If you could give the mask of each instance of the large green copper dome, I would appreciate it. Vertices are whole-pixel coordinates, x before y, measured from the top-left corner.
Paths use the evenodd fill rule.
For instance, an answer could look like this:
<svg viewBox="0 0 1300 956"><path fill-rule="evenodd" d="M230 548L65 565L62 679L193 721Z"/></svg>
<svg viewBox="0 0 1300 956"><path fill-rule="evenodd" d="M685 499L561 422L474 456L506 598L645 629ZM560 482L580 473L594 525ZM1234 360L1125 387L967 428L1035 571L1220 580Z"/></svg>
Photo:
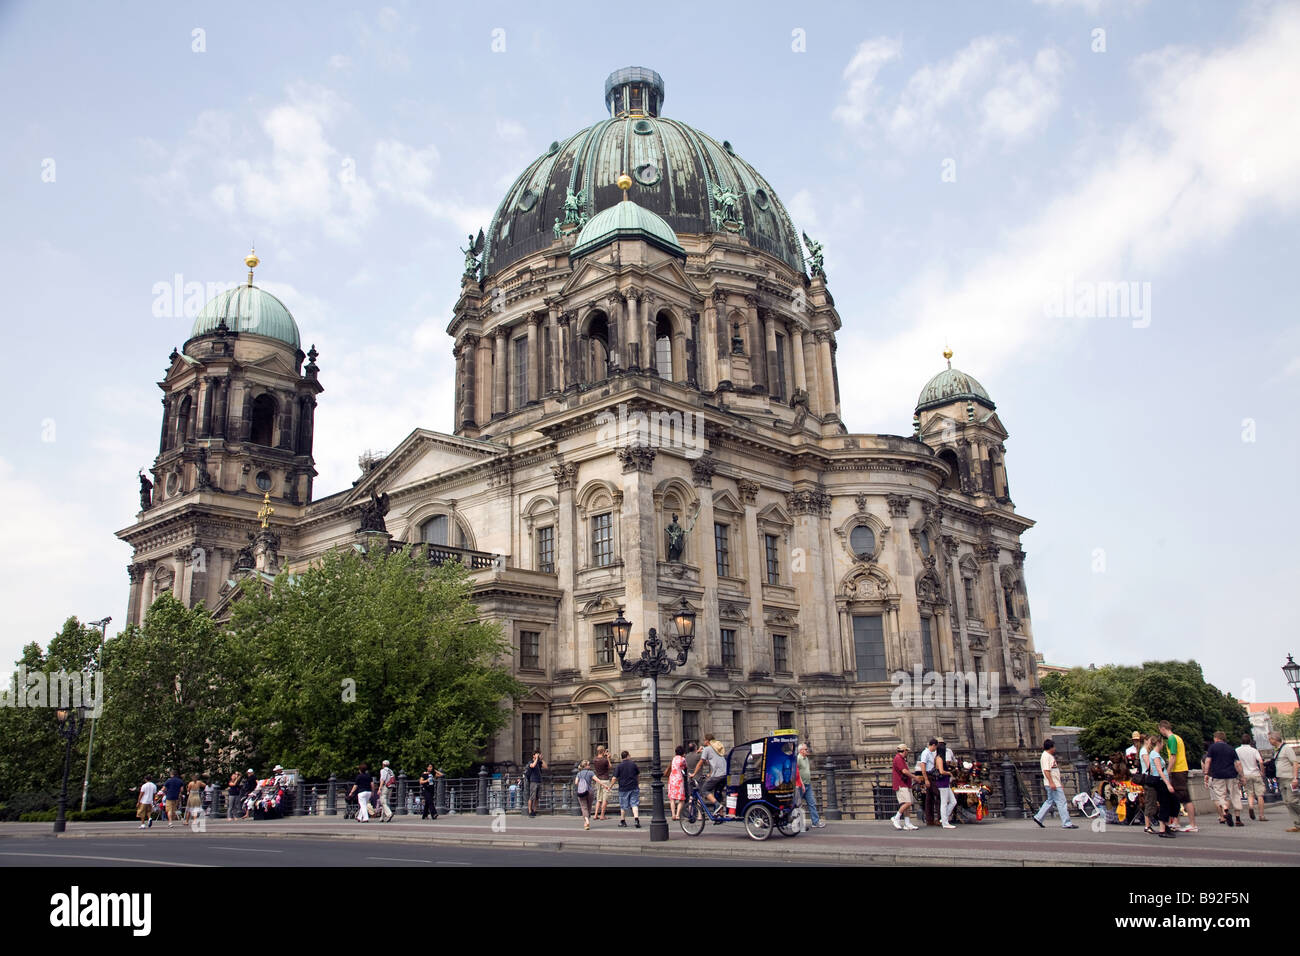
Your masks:
<svg viewBox="0 0 1300 956"><path fill-rule="evenodd" d="M570 254L572 260L619 239L626 238L637 238L642 239L670 253L684 258L686 254L678 242L672 229L661 217L629 200L617 203L592 217L582 229Z"/></svg>
<svg viewBox="0 0 1300 956"><path fill-rule="evenodd" d="M699 234L726 231L777 258L797 272L804 272L804 255L797 232L771 185L726 142L720 142L686 124L658 115L664 99L664 81L652 70L635 67L614 72L605 82L605 98L610 118L556 142L522 172L501 202L485 234L483 273L489 275L556 242L557 223L581 225L621 202L616 179L624 171L633 178L630 200L663 219L674 234ZM578 220L566 217L565 202L571 190L577 201ZM718 199L720 190L730 194L731 206Z"/></svg>
<svg viewBox="0 0 1300 956"><path fill-rule="evenodd" d="M977 380L961 371L950 366L933 377L923 389L918 398L917 411L940 407L956 401L976 401L993 411L995 406L989 394Z"/></svg>
<svg viewBox="0 0 1300 956"><path fill-rule="evenodd" d="M254 285L242 285L220 294L207 303L196 318L191 331L191 338L215 332L222 323L228 331L260 335L279 340L297 349L300 345L299 330L290 312L279 299Z"/></svg>

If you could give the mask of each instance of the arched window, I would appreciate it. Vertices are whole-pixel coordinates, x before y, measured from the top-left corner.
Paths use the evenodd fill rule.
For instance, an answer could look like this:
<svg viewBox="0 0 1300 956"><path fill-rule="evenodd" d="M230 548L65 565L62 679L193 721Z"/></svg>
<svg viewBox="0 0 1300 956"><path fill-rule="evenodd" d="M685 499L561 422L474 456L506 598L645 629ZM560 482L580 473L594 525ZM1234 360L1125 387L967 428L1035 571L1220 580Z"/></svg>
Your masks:
<svg viewBox="0 0 1300 956"><path fill-rule="evenodd" d="M273 446L274 423L276 412L276 403L274 397L264 392L253 401L250 434L250 442L258 445Z"/></svg>
<svg viewBox="0 0 1300 956"><path fill-rule="evenodd" d="M189 429L189 424L192 413L192 399L187 395L181 402L178 411L175 424L175 439L172 447L183 445L186 440Z"/></svg>
<svg viewBox="0 0 1300 956"><path fill-rule="evenodd" d="M655 360L655 367L660 377L671 380L675 378L673 370L673 356L672 325L669 317L661 313L656 319Z"/></svg>
<svg viewBox="0 0 1300 956"><path fill-rule="evenodd" d="M605 380L608 376L609 350L608 319L603 312L596 312L587 325L588 351L586 373L588 382L597 382Z"/></svg>
<svg viewBox="0 0 1300 956"><path fill-rule="evenodd" d="M420 532L421 541L430 545L444 547L450 546L453 522L449 515L434 515L421 525ZM456 523L454 533L455 547L465 549L467 545L463 530Z"/></svg>
<svg viewBox="0 0 1300 956"><path fill-rule="evenodd" d="M960 464L956 454L951 449L945 449L939 453L938 458L946 463L951 471L940 487L945 490L961 491Z"/></svg>

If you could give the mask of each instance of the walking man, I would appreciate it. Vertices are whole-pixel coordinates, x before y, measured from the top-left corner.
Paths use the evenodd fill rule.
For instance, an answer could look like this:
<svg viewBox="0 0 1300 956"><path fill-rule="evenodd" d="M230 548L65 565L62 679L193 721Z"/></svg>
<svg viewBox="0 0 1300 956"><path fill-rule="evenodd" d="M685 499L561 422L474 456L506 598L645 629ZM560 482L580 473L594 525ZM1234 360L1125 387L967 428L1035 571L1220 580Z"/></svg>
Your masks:
<svg viewBox="0 0 1300 956"><path fill-rule="evenodd" d="M1165 749L1167 756L1168 771L1173 787L1174 798L1182 805L1188 816L1188 824L1181 828L1182 832L1198 832L1192 800L1188 783L1188 766L1185 743L1181 737L1173 732L1171 723L1166 719L1159 722L1159 729L1166 742ZM1170 822L1171 829L1177 829L1177 814Z"/></svg>
<svg viewBox="0 0 1300 956"><path fill-rule="evenodd" d="M442 772L435 769L433 764L429 763L425 771L420 778L422 802L422 819L430 818L434 820L438 819L438 812L436 804L436 778L445 776Z"/></svg>
<svg viewBox="0 0 1300 956"><path fill-rule="evenodd" d="M627 828L625 816L629 811L633 815L636 828L640 828L639 815L639 768L630 758L628 750L621 751L621 760L615 772L617 781L620 805L620 827Z"/></svg>
<svg viewBox="0 0 1300 956"><path fill-rule="evenodd" d="M909 818L912 807L912 782L917 779L917 775L911 771L907 759L909 749L906 744L899 744L892 765L893 786L900 808L891 819L894 828L901 830L919 830Z"/></svg>
<svg viewBox="0 0 1300 956"><path fill-rule="evenodd" d="M1242 782L1249 806L1250 819L1265 822L1263 797L1266 791L1262 770L1263 761L1259 752L1253 745L1251 735L1247 733L1241 736L1242 745L1236 748L1237 757L1243 770ZM1256 816L1255 806L1257 797L1259 805L1259 816Z"/></svg>
<svg viewBox="0 0 1300 956"><path fill-rule="evenodd" d="M394 785L395 775L391 769L389 760L382 760L379 780L378 803L378 808L380 812L380 823L390 822L394 814L389 805L389 788Z"/></svg>
<svg viewBox="0 0 1300 956"><path fill-rule="evenodd" d="M799 744L797 763L800 784L799 793L801 800L807 804L811 821L811 826L815 828L824 828L825 824L821 822L815 800L815 795L812 784L811 764L809 757L810 752L807 744Z"/></svg>
<svg viewBox="0 0 1300 956"><path fill-rule="evenodd" d="M169 769L169 778L163 783L165 804L165 809L168 821L168 828L172 827L179 812L179 801L181 792L185 785L184 781Z"/></svg>
<svg viewBox="0 0 1300 956"><path fill-rule="evenodd" d="M1040 828L1044 826L1043 819L1055 805L1062 822L1062 829L1078 829L1070 820L1068 806L1064 793L1059 767L1055 755L1054 741L1049 738L1044 741L1040 764L1048 794L1047 799L1032 819Z"/></svg>
<svg viewBox="0 0 1300 956"><path fill-rule="evenodd" d="M1220 813L1220 823L1225 823L1230 827L1234 825L1243 826L1240 816L1241 804L1239 782L1244 770L1234 749L1226 743L1226 732L1216 730L1213 742L1208 749L1203 761L1203 773L1209 784L1211 793Z"/></svg>
<svg viewBox="0 0 1300 956"><path fill-rule="evenodd" d="M1290 814L1290 821L1292 825L1285 831L1289 833L1300 833L1300 775L1300 761L1294 745L1284 743L1281 733L1271 732L1268 738L1275 751L1274 759L1279 790L1285 805Z"/></svg>
<svg viewBox="0 0 1300 956"><path fill-rule="evenodd" d="M606 819L607 804L609 792L611 788L612 772L611 762L605 745L597 745L595 757L592 762L592 770L595 775L596 787L596 802L594 818L598 820Z"/></svg>
<svg viewBox="0 0 1300 956"><path fill-rule="evenodd" d="M524 776L527 788L527 804L529 817L535 817L539 808L542 779L542 772L548 768L539 749L533 753L532 759L525 770Z"/></svg>
<svg viewBox="0 0 1300 956"><path fill-rule="evenodd" d="M919 761L922 765L922 778L925 788L925 800L924 807L925 819L927 826L936 826L936 818L939 804L939 797L935 765L935 756L937 751L938 743L937 738L932 738L928 741L927 748L920 753Z"/></svg>
<svg viewBox="0 0 1300 956"><path fill-rule="evenodd" d="M151 775L146 774L139 791L137 806L137 816L140 821L139 828L144 829L151 826L154 800L158 787L152 782Z"/></svg>

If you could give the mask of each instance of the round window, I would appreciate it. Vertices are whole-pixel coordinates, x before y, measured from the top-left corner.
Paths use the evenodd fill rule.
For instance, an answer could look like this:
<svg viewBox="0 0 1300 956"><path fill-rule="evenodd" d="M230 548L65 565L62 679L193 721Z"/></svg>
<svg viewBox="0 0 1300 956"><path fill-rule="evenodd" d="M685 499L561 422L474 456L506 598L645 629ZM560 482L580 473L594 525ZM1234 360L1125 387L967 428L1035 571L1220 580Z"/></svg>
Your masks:
<svg viewBox="0 0 1300 956"><path fill-rule="evenodd" d="M734 150L731 143L728 141L724 141L723 146L726 152L731 155L734 155Z"/></svg>
<svg viewBox="0 0 1300 956"><path fill-rule="evenodd" d="M538 198L538 194L530 189L527 189L521 196L518 202L518 208L522 211L529 211L536 203Z"/></svg>
<svg viewBox="0 0 1300 956"><path fill-rule="evenodd" d="M256 476L255 481L258 489L264 492L269 491L272 485L272 480L270 474L266 471L260 471Z"/></svg>
<svg viewBox="0 0 1300 956"><path fill-rule="evenodd" d="M769 200L768 195L761 187L753 193L753 198L756 206L761 209L767 209L769 205Z"/></svg>
<svg viewBox="0 0 1300 956"><path fill-rule="evenodd" d="M639 119L633 125L633 132L639 135L650 135L653 131L653 126L647 119Z"/></svg>
<svg viewBox="0 0 1300 956"><path fill-rule="evenodd" d="M874 554L875 546L875 538L872 529L865 525L857 525L850 534L850 546L855 556L864 557Z"/></svg>
<svg viewBox="0 0 1300 956"><path fill-rule="evenodd" d="M553 155L559 151L560 147L558 141L553 141L550 145L547 152L547 156Z"/></svg>
<svg viewBox="0 0 1300 956"><path fill-rule="evenodd" d="M168 474L165 483L166 494L170 497L176 494L179 487L179 476L174 472Z"/></svg>
<svg viewBox="0 0 1300 956"><path fill-rule="evenodd" d="M660 172L657 166L653 163L646 163L636 167L634 171L636 179L641 185L648 186L652 186L659 182L660 178Z"/></svg>

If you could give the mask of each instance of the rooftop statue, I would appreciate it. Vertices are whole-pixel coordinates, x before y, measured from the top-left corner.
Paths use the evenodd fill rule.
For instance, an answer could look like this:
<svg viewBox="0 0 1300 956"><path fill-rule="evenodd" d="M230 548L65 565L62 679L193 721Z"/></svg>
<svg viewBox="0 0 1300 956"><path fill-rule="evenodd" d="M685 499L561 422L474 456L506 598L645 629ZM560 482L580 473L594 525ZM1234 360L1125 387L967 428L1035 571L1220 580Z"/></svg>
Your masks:
<svg viewBox="0 0 1300 956"><path fill-rule="evenodd" d="M726 184L714 183L711 188L716 207L713 214L715 228L726 228L732 231L741 231L743 227L743 219L739 210L739 194Z"/></svg>
<svg viewBox="0 0 1300 956"><path fill-rule="evenodd" d="M362 504L361 509L361 521L359 530L363 532L376 532L387 533L384 517L389 512L389 494L377 495L372 491L370 501Z"/></svg>
<svg viewBox="0 0 1300 956"><path fill-rule="evenodd" d="M480 229L476 239L473 234L469 234L469 246L460 250L465 256L465 268L463 274L465 278L477 278L480 263L478 257L482 254L485 244L483 229Z"/></svg>
<svg viewBox="0 0 1300 956"><path fill-rule="evenodd" d="M822 244L813 240L804 232L802 235L804 242L808 249L810 254L807 260L809 264L811 275L825 278L825 274L823 266L823 261Z"/></svg>

